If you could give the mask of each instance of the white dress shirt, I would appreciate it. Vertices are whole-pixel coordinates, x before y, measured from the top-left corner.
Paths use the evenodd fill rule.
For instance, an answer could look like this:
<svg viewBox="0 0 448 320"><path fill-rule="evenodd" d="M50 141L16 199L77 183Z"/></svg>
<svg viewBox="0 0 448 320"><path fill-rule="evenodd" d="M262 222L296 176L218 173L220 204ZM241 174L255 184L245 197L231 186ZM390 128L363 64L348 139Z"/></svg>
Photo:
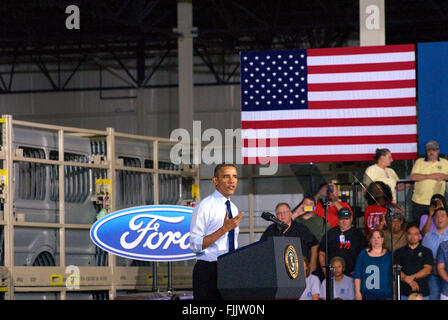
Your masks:
<svg viewBox="0 0 448 320"><path fill-rule="evenodd" d="M203 250L202 249L203 238L213 233L223 226L224 221L226 214L226 202L227 200L219 191L215 190L212 194L200 201L194 208L191 219L190 230L190 248L196 255L198 260L211 261L217 261L218 256L227 253L229 249L228 244L228 233L222 236L215 242L207 248ZM232 214L232 218L239 214L238 208L230 201ZM235 250L238 246L238 241L239 227L235 227Z"/></svg>

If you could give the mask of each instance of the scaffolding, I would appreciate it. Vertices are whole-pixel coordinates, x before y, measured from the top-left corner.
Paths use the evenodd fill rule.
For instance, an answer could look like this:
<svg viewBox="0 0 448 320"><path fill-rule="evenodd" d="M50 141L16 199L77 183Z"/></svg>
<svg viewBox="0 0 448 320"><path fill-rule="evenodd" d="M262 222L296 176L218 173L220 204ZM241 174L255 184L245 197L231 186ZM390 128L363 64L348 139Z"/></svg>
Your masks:
<svg viewBox="0 0 448 320"><path fill-rule="evenodd" d="M48 292L56 293L59 299L66 300L68 292L107 292L107 298L111 300L117 298L117 291L159 291L161 285L169 290L173 290L173 284L178 288L191 288L191 266L152 262L152 266L117 266L117 257L107 252L107 266L85 266L67 265L66 256L66 232L73 230L90 230L92 223L70 223L66 221L66 201L64 196L59 196L57 202L57 219L53 222L41 222L27 221L21 213L15 211L15 183L19 183L14 175L14 164L19 163L41 164L57 167L58 195L65 195L67 168L71 167L84 168L88 170L100 169L107 172L107 183L110 188L109 192L100 194L92 191L91 200L106 204L109 213L116 210L117 188L117 173L122 172L135 172L152 175L152 204L159 204L159 183L161 175L174 175L183 179L190 179L196 188L199 184L199 167L192 165L178 166L176 171L159 167L159 152L161 145L168 146L177 143L168 139L135 135L116 132L112 128L102 131L43 124L15 120L9 115L3 115L0 120L2 129L2 142L0 154L0 161L3 165L0 174L0 200L4 210L0 215L0 225L3 229L4 239L3 251L4 257L4 265L0 267L0 292L4 292L4 298L8 300L14 299L15 293ZM46 266L16 265L15 260L15 232L17 228L56 230L59 252L55 266ZM18 127L49 132L57 136L57 160L30 157L14 144L13 130ZM67 137L80 137L88 139L103 138L106 142L105 156L100 157L92 157L87 161L68 160L64 157L66 150L64 142ZM152 146L152 167L133 167L117 157L117 149L116 139L123 139L133 143L142 142ZM186 198L182 200L172 204L186 204Z"/></svg>

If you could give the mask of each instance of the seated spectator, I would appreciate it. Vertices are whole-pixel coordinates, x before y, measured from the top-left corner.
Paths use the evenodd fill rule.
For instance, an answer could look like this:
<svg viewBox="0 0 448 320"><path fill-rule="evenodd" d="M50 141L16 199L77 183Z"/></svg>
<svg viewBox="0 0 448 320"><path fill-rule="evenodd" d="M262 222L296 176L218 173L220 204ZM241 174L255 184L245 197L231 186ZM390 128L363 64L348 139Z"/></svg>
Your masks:
<svg viewBox="0 0 448 320"><path fill-rule="evenodd" d="M385 223L387 226L386 230L384 230L384 247L388 250L392 250L391 238L393 235L393 251L406 245L407 243L405 228L406 228L406 223L403 210L397 207L395 207L391 212L383 217L384 220L388 220ZM392 226L390 220L392 217Z"/></svg>
<svg viewBox="0 0 448 320"><path fill-rule="evenodd" d="M442 242L441 242L438 249L437 254L437 270L441 279L441 287L440 300L448 300L448 241L446 240Z"/></svg>
<svg viewBox="0 0 448 320"><path fill-rule="evenodd" d="M432 251L434 257L436 258L438 250L440 243L448 239L448 214L446 208L438 208L434 213L434 217L433 217L436 229L425 234L424 239L423 237L422 245L428 248ZM437 264L436 262L433 268L433 273L429 277L430 300L440 300L441 288L441 279L437 271Z"/></svg>
<svg viewBox="0 0 448 320"><path fill-rule="evenodd" d="M333 298L343 300L354 300L354 285L353 280L351 277L344 275L345 267L345 262L343 258L339 257L334 257L330 262L334 269L334 282L333 287L334 291ZM324 301L326 298L326 279L324 279L322 283L320 292L320 296Z"/></svg>
<svg viewBox="0 0 448 320"><path fill-rule="evenodd" d="M432 218L436 209L441 208L447 208L446 200L444 196L440 194L434 194L431 198L430 205L428 211L429 214L423 214L420 219L420 229L422 232L422 236L431 231L434 231L436 227Z"/></svg>
<svg viewBox="0 0 448 320"><path fill-rule="evenodd" d="M415 293L411 293L408 298L408 300L424 300L424 298L422 294L420 293L413 292Z"/></svg>
<svg viewBox="0 0 448 320"><path fill-rule="evenodd" d="M321 217L316 215L314 211L315 209L315 201L313 197L309 196L305 196L304 198L297 208L293 213L293 219L298 222L306 226L313 234L318 240L322 239L322 238L325 233L325 223L327 228L327 232L330 228L330 225Z"/></svg>
<svg viewBox="0 0 448 320"><path fill-rule="evenodd" d="M315 202L316 200L315 214L325 219L325 211L323 203L323 199L328 198L329 204L327 212L327 220L331 228L338 226L338 212L342 207L348 208L351 214L354 214L349 204L339 200L339 194L338 189L334 183L328 183L330 184L325 184L320 187L318 193L314 196ZM331 190L333 192L327 192Z"/></svg>
<svg viewBox="0 0 448 320"><path fill-rule="evenodd" d="M303 292L299 300L319 300L320 288L321 283L318 277L312 274L311 273L309 266L309 262L307 258L303 257L304 270L306 278L305 280L306 284L305 290Z"/></svg>
<svg viewBox="0 0 448 320"><path fill-rule="evenodd" d="M368 248L360 252L356 261L355 270L353 275L355 288L355 300L380 300L391 299L393 294L392 287L393 283L392 277L391 254L384 246L384 234L382 230L374 228L368 237Z"/></svg>
<svg viewBox="0 0 448 320"><path fill-rule="evenodd" d="M431 274L433 265L433 255L430 249L425 247L420 244L421 233L417 225L412 223L406 226L406 233L407 245L398 249L394 253L394 263L401 266L401 299L404 300L410 299L412 293L420 293L425 300L429 300L429 275Z"/></svg>
<svg viewBox="0 0 448 320"><path fill-rule="evenodd" d="M278 203L275 209L277 218L288 226L288 228L282 232L275 223L269 225L261 237L259 241L265 240L269 237L278 236L295 237L299 237L301 241L302 255L307 258L310 264L310 268L311 272L315 271L317 267L318 249L319 242L318 241L308 228L301 224L292 220L292 213L289 204L285 203Z"/></svg>
<svg viewBox="0 0 448 320"><path fill-rule="evenodd" d="M365 210L364 217L364 231L366 236L375 228L384 229L384 221L382 218L388 210L384 207L387 205L391 205L391 201L392 195L390 187L381 181L375 181L368 186L367 191L363 194L366 200L368 205Z"/></svg>
<svg viewBox="0 0 448 320"><path fill-rule="evenodd" d="M353 226L353 217L350 211L346 207L339 210L338 219L338 226L330 229L320 242L319 251L319 261L325 276L326 272L326 238L327 236L328 246L328 260L331 261L331 259L337 256L342 257L345 261L345 269L344 274L350 276L353 272L357 257L360 251L366 247L366 240L362 231Z"/></svg>

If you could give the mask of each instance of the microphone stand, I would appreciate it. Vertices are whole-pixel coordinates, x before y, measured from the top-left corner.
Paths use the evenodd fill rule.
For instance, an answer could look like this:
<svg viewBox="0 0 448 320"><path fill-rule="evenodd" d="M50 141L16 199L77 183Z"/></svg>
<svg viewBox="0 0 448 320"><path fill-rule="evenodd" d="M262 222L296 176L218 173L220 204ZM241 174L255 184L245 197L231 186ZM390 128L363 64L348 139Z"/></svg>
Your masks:
<svg viewBox="0 0 448 320"><path fill-rule="evenodd" d="M393 231L393 224L394 214L392 210L388 208L387 209L387 214L389 214L389 222L391 238L391 264L392 268L393 284L393 299L396 300L401 300L400 284L401 278L401 267L399 266L394 266L394 253L393 236L394 238Z"/></svg>
<svg viewBox="0 0 448 320"><path fill-rule="evenodd" d="M325 238L325 255L326 283L326 299L329 300L334 300L334 288L333 290L334 283L333 285L334 277L334 267L329 265L328 248L328 236L327 232L328 216L328 210L329 204L328 197L329 196L325 197L323 201L325 214L325 222L324 226Z"/></svg>

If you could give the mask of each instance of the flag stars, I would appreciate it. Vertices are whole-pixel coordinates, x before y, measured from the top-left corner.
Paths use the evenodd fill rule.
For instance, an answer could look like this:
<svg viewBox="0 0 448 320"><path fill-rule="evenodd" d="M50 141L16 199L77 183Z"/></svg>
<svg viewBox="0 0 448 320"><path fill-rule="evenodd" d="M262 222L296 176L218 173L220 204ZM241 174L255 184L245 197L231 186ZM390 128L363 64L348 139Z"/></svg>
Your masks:
<svg viewBox="0 0 448 320"><path fill-rule="evenodd" d="M246 108L256 107L256 109L266 107L270 109L277 107L284 109L299 107L300 109L306 102L306 61L300 58L306 58L306 54L299 58L301 51L292 51L279 54L278 52L267 54L267 53L243 55L241 59L242 63L241 70L242 75L241 79L242 87L242 105Z"/></svg>

